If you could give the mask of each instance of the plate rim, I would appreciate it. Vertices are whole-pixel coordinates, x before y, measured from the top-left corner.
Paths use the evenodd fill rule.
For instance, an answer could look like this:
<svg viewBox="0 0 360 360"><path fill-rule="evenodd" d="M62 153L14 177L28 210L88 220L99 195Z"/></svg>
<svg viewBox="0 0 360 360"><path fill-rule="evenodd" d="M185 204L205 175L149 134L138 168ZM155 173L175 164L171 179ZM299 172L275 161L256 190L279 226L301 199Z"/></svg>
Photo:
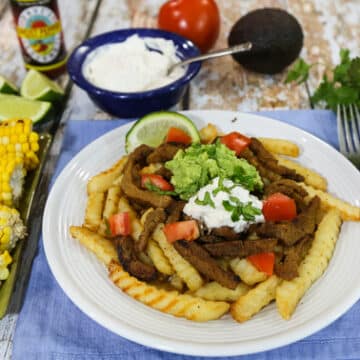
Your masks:
<svg viewBox="0 0 360 360"><path fill-rule="evenodd" d="M270 336L263 337L259 347L259 339L249 340L236 346L233 342L210 344L197 341L191 343L157 335L123 322L119 328L118 320L114 321L109 315L108 311L100 311L97 306L93 306L92 299L88 299L75 288L73 283L66 284L67 278L64 271L53 261L49 243L46 239L51 228L51 223L49 215L50 206L61 181L63 175L76 165L78 156L87 151L89 147L96 146L97 142L117 131L122 131L133 124L128 123L119 126L107 132L87 145L73 157L56 178L47 200L43 218L43 239L45 255L51 271L57 282L68 297L82 312L98 324L116 334L139 344L163 351L184 355L211 357L218 356L232 356L250 354L271 350L290 344L305 338L319 331L336 320L350 309L360 297L360 288L353 291L340 302L341 307L339 311L339 305L326 310L326 318L321 311L309 321L300 325L296 328L277 334L275 339ZM232 116L247 116L277 123L281 127L289 128L293 131L310 138L325 147L337 157L342 157L342 161L348 166L355 167L333 147L316 136L300 128L267 116L236 111L218 110L190 110L181 112L186 115L197 114L203 119L208 113L213 115L226 113ZM233 127L239 127L236 123ZM98 319L101 315L103 320ZM109 322L104 325L105 320Z"/></svg>

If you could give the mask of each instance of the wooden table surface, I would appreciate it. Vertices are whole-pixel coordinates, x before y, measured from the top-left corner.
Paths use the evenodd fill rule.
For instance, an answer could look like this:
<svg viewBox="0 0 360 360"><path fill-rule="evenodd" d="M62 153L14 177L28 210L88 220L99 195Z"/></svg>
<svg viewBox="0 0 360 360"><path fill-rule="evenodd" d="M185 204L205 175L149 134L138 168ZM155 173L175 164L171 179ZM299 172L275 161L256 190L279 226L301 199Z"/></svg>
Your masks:
<svg viewBox="0 0 360 360"><path fill-rule="evenodd" d="M349 48L353 56L360 56L360 0L218 0L221 16L221 32L215 48L225 48L228 31L237 19L251 10L262 7L279 7L285 9L297 17L303 28L305 39L301 56L311 63L316 63L313 69L313 75L308 83L310 91L319 83L323 71L331 67L339 61L339 48ZM259 75L245 71L229 57L224 57L203 64L201 71L191 84L189 103L190 109L221 109L247 111L253 111L269 109L300 109L311 107L305 86L284 85L285 72L274 76ZM151 27L156 26L156 16L159 6L165 1L159 0L58 0L65 36L66 46L70 51L85 38L89 28L91 28L90 34L95 35L106 31L134 26ZM25 73L14 28L12 16L8 0L0 0L0 73L20 85ZM73 87L70 95L68 107L71 111L71 119L105 119L110 117L96 108L81 89ZM10 359L12 346L13 332L18 314L9 314L0 323L0 359ZM64 75L59 81L64 84L69 80Z"/></svg>

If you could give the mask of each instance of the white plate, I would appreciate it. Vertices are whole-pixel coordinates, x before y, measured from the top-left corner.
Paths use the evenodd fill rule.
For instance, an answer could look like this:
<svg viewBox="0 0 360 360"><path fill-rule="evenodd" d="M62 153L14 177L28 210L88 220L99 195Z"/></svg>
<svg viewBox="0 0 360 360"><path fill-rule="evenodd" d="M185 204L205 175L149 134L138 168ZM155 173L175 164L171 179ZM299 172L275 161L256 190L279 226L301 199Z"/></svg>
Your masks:
<svg viewBox="0 0 360 360"><path fill-rule="evenodd" d="M127 124L104 135L89 145L73 158L60 175L52 189L46 205L43 224L43 236L46 255L53 274L62 288L72 301L86 314L101 325L119 335L144 345L166 351L191 355L218 356L246 354L272 349L301 339L319 330L332 322L348 310L360 297L360 270L358 256L360 249L360 224L347 222L343 226L338 243L329 267L325 273L304 296L290 321L283 320L277 312L274 304L268 306L252 319L244 324L238 324L228 315L219 320L203 323L196 323L161 313L136 301L124 294L109 281L105 267L98 262L97 258L69 236L69 225L82 225L86 200L86 183L90 177L113 164L124 152L124 138L131 124ZM287 138L299 144L302 150L300 161L309 167L315 169L329 180L329 191L357 206L360 206L360 173L340 154L322 141L307 133L289 125L259 116L223 111L192 111L187 113L200 127L211 121L225 132L236 129L250 135ZM237 122L232 121L236 115Z"/></svg>

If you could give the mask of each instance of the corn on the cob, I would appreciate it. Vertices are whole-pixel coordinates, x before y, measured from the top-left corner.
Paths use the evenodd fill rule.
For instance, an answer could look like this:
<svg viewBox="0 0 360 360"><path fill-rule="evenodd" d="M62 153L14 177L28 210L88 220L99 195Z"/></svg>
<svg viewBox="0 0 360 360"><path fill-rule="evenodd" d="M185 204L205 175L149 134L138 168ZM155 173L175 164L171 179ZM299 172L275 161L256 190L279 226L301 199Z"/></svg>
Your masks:
<svg viewBox="0 0 360 360"><path fill-rule="evenodd" d="M0 157L0 203L9 206L17 206L23 190L24 180L26 175L26 171L23 165L23 159L20 157L18 157L14 154L9 154L4 157Z"/></svg>
<svg viewBox="0 0 360 360"><path fill-rule="evenodd" d="M0 205L0 254L4 251L11 251L15 246L18 240L23 239L26 235L26 228L21 220L19 212L16 209L10 208L4 205Z"/></svg>
<svg viewBox="0 0 360 360"><path fill-rule="evenodd" d="M32 131L32 121L29 119L11 119L0 122L0 157L2 158L12 154L23 159L24 166L27 170L31 170L37 167L39 160L36 154L39 149L39 137L37 133Z"/></svg>
<svg viewBox="0 0 360 360"><path fill-rule="evenodd" d="M12 263L12 258L8 251L6 249L0 256L0 281L5 280L7 279L9 275L9 271L8 266L9 265Z"/></svg>

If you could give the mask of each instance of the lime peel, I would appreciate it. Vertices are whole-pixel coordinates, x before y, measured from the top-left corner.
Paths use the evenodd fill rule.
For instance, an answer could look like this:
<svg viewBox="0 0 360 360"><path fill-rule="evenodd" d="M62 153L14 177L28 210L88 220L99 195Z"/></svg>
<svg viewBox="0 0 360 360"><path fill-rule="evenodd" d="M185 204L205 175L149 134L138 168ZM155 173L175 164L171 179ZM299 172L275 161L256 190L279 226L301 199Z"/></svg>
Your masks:
<svg viewBox="0 0 360 360"><path fill-rule="evenodd" d="M30 118L34 123L42 121L49 113L52 107L51 103L48 102L31 100L18 96L14 95L0 94L0 121L11 118L17 118L21 117L26 118Z"/></svg>
<svg viewBox="0 0 360 360"><path fill-rule="evenodd" d="M4 77L5 76L0 75L0 93L5 94L18 94L19 92L15 84L14 84L9 80Z"/></svg>
<svg viewBox="0 0 360 360"><path fill-rule="evenodd" d="M200 142L200 135L194 123L187 117L180 113L168 111L161 111L148 114L136 121L126 135L126 150L128 153L134 150L138 145L145 144L154 147L158 146L163 142L170 127L176 127L184 131L192 138L192 142Z"/></svg>
<svg viewBox="0 0 360 360"><path fill-rule="evenodd" d="M32 100L47 101L53 102L58 101L64 96L64 92L60 86L56 83L43 74L32 69L28 71L22 83L20 91L21 95L24 97Z"/></svg>

